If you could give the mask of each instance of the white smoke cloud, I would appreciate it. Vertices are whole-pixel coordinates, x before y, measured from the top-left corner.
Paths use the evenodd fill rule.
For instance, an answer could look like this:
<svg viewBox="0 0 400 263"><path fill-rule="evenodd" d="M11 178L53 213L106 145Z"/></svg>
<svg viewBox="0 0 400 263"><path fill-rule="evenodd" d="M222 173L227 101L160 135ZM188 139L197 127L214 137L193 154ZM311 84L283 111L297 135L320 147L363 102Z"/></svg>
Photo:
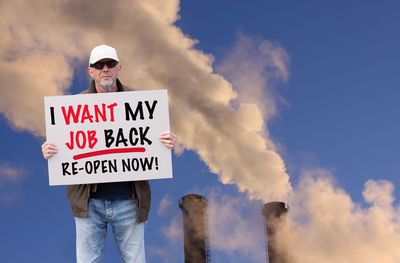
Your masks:
<svg viewBox="0 0 400 263"><path fill-rule="evenodd" d="M73 67L87 62L91 47L104 42L117 48L123 67L121 78L122 82L135 89L168 89L170 100L170 111L172 128L184 148L195 151L208 166L211 172L218 174L221 182L236 184L240 190L248 193L249 197L266 201L286 198L291 189L283 160L276 151L274 144L268 136L264 121L274 114L267 107L261 107L259 101L246 101L246 82L234 80L236 88L221 75L214 73L212 66L213 57L193 48L197 41L186 36L173 23L178 19L179 0L117 1L92 0L82 1L44 0L37 1L19 0L5 0L0 3L0 31L5 40L0 47L0 74L3 84L0 94L0 110L14 128L31 131L35 135L44 135L43 96L60 95L67 92L73 78ZM229 60L231 66L221 66L221 71L228 75L235 72L239 80L257 79L252 85L252 89L261 91L272 75L261 68L266 67L279 78L286 79L288 59L284 49L267 41L262 41L252 44L250 38L245 38L239 52L255 55L247 49L256 46L261 57L253 63L247 63L249 70L238 70L240 64L247 60L246 56ZM266 94L267 106L273 104ZM246 76L253 71L251 78Z"/></svg>
<svg viewBox="0 0 400 263"><path fill-rule="evenodd" d="M176 240L174 241L180 240L183 236L182 224L181 215L179 214L178 216L178 214L173 217L168 226L162 228L162 233L163 231L164 236L171 240Z"/></svg>
<svg viewBox="0 0 400 263"><path fill-rule="evenodd" d="M400 220L399 207L393 205L394 199L393 195L394 187L391 182L383 180L376 181L368 180L365 184L363 195L366 204L355 203L347 193L333 182L333 177L328 176L329 172L322 169L306 171L299 184L294 190L290 203L287 226L280 235L280 247L287 247L293 262L308 262L312 263L317 262L370 263L374 262L393 263L400 261L400 253L397 248L400 244Z"/></svg>
<svg viewBox="0 0 400 263"><path fill-rule="evenodd" d="M176 262L181 261L182 256L183 252L183 237L182 216L181 212L177 206L173 206L170 196L168 194L163 197L158 206L157 213L159 217L161 224L157 225L157 229L156 231L159 235L163 237L152 243L146 245L146 249L147 253L146 257L152 262Z"/></svg>
<svg viewBox="0 0 400 263"><path fill-rule="evenodd" d="M10 165L9 163L5 162L0 162L0 186L6 183L15 183L21 180L22 177L25 172L23 168L20 167L16 168Z"/></svg>
<svg viewBox="0 0 400 263"><path fill-rule="evenodd" d="M207 208L210 246L212 250L219 253L223 253L230 258L230 262L239 262L234 258L246 258L254 262L264 262L266 257L265 252L264 223L261 211L261 206L259 202L250 203L244 196L233 196L225 194L218 190L214 190L209 195L209 200Z"/></svg>
<svg viewBox="0 0 400 263"><path fill-rule="evenodd" d="M269 138L266 123L275 113L275 95L270 88L275 79L286 80L288 76L288 55L279 45L263 40L254 40L243 35L238 37L238 42L216 70L224 76L215 73L212 66L213 57L194 48L197 41L186 36L173 23L178 19L179 0L118 1L92 0L81 1L47 0L1 0L0 5L0 77L2 81L0 92L0 111L15 129L29 131L36 135L44 135L43 96L65 94L72 83L74 66L87 63L90 50L95 45L106 43L117 48L123 66L121 80L134 89L168 89L170 98L172 127L185 149L196 151L212 172L218 174L221 182L237 184L239 190L248 193L249 197L267 201L284 199L291 190L284 162L276 150L275 143ZM290 199L289 228L284 231L285 243L289 248L295 262L307 263L320 262L362 263L377 262L391 263L400 261L399 214L399 208L393 205L393 185L386 181L368 181L363 192L366 205L354 203L346 192L333 184L329 176L315 176L315 171L302 179ZM213 230L213 245L218 249L227 253L238 250L258 258L258 253L236 239L250 231L243 216L221 209L221 203L210 198L210 226ZM228 217L239 227L231 233L216 222L217 212L228 221ZM177 238L179 234L178 216L165 231L166 235ZM20 174L11 168L1 175L1 183L10 182ZM234 201L222 198L230 209L239 204ZM229 242L224 243L224 235Z"/></svg>
<svg viewBox="0 0 400 263"><path fill-rule="evenodd" d="M168 194L161 199L157 212L159 216L160 216L167 213L171 208L172 207L172 203L171 199Z"/></svg>
<svg viewBox="0 0 400 263"><path fill-rule="evenodd" d="M13 203L21 197L21 194L17 183L21 181L26 171L21 167L16 167L7 162L0 162L0 205L8 205Z"/></svg>
<svg viewBox="0 0 400 263"><path fill-rule="evenodd" d="M71 58L82 56L82 48L79 41L75 41L77 31L73 31L70 23L65 23L61 18L65 17L60 10L61 1L0 1L0 32L2 39L0 46L0 76L2 80L2 86L0 90L0 110L14 128L27 130L36 135L44 135L43 97L47 95L61 95L70 86L73 75L72 68L69 63Z"/></svg>
<svg viewBox="0 0 400 263"><path fill-rule="evenodd" d="M226 56L216 67L216 71L220 73L230 81L239 95L235 101L237 103L255 103L262 111L265 120L269 120L276 112L276 107L275 103L277 95L272 88L274 83L281 80L285 81L288 80L290 74L288 68L290 59L286 51L280 46L270 41L261 39L254 37L253 38L246 36L242 33L239 33L235 45L227 52Z"/></svg>

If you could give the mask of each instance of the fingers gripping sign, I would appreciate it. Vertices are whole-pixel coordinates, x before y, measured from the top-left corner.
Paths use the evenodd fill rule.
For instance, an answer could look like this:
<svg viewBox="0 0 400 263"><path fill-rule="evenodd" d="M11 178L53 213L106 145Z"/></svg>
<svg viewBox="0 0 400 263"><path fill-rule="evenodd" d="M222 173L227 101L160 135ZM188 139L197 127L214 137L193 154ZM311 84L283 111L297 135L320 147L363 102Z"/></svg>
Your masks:
<svg viewBox="0 0 400 263"><path fill-rule="evenodd" d="M176 136L175 134L170 131L166 131L166 132L161 133L159 137L160 141L169 149L172 150L175 148Z"/></svg>
<svg viewBox="0 0 400 263"><path fill-rule="evenodd" d="M42 144L41 149L42 147L42 153L44 157L46 160L48 159L58 152L56 145L47 141L46 141Z"/></svg>

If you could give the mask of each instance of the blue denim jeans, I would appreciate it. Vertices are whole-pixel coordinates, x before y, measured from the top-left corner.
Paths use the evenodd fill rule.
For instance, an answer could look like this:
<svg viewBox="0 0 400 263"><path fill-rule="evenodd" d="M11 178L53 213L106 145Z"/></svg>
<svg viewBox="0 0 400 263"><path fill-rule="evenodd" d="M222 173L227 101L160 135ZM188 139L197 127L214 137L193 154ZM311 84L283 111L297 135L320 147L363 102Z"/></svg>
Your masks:
<svg viewBox="0 0 400 263"><path fill-rule="evenodd" d="M136 200L117 200L89 199L88 210L89 218L81 218L75 217L76 231L76 245L77 263L101 263L104 251L104 245L107 232L107 223L111 225L117 247L123 263L145 263L144 234L144 223L137 224L137 211Z"/></svg>

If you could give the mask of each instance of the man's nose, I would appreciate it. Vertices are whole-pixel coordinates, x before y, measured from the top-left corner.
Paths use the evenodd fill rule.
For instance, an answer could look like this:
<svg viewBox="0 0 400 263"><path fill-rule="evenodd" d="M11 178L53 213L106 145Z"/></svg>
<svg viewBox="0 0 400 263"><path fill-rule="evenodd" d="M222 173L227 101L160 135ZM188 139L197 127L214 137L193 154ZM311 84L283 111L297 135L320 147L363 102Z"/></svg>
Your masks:
<svg viewBox="0 0 400 263"><path fill-rule="evenodd" d="M102 71L108 71L109 69L105 63L102 69Z"/></svg>

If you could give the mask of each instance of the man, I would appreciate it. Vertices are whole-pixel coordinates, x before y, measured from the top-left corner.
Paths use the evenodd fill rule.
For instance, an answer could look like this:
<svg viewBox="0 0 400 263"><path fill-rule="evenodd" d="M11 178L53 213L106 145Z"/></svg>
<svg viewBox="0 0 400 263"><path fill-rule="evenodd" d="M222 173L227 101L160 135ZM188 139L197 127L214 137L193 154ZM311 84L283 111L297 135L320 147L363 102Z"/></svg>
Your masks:
<svg viewBox="0 0 400 263"><path fill-rule="evenodd" d="M67 185L67 195L75 218L76 230L76 254L78 263L101 263L104 250L104 243L107 232L107 224L111 224L116 244L123 262L145 263L144 242L144 223L148 218L151 195L148 181L133 181L131 182L122 182L86 185ZM88 73L92 79L89 89L81 93L121 92L129 90L117 79L122 67L115 49L106 45L100 45L92 49L89 61ZM175 145L175 135L168 131L161 134L159 138L164 145L172 150ZM42 144L43 155L46 160L58 152L56 145L47 141Z"/></svg>

